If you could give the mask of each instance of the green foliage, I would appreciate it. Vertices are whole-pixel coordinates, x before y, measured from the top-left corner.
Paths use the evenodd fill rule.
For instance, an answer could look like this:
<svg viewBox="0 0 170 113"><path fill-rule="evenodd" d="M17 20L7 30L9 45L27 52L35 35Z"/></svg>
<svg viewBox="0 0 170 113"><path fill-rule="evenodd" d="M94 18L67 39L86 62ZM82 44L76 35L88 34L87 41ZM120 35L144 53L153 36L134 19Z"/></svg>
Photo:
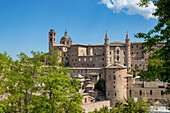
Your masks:
<svg viewBox="0 0 170 113"><path fill-rule="evenodd" d="M105 81L102 79L98 80L95 84L95 89L98 89L100 91L105 92Z"/></svg>
<svg viewBox="0 0 170 113"><path fill-rule="evenodd" d="M63 64L57 61L61 58L58 52L51 50L49 55L45 54L42 52L31 52L34 58L30 58L24 53L19 54L18 56L20 60L13 61L11 57L9 57L5 52L4 54L0 53L0 72L1 76L0 87L0 94L9 94L7 99L0 101L0 112L23 112L30 113L28 112L54 113L58 112L62 113L69 112L81 112L84 110L80 107L82 96L76 91L79 87L79 81L66 76L72 72L69 68L63 68ZM48 65L41 61L41 59L45 59L48 61Z"/></svg>
<svg viewBox="0 0 170 113"><path fill-rule="evenodd" d="M154 81L155 79L159 79L159 80L164 82L168 82L169 84L166 91L167 94L170 93L170 71L170 6L170 0L154 0L154 4L157 8L154 14L153 12L153 14L156 18L157 16L158 21L157 25L147 33L138 33L135 35L134 36L138 38L144 38L145 42L146 41L143 45L142 49L146 49L142 52L152 52L151 56L149 58L150 60L148 66L148 71L144 72L142 71L140 75L143 80L150 81ZM141 4L140 2L139 6L147 6L150 0L141 0ZM160 44L162 47L157 50L154 47L158 45L156 44Z"/></svg>
<svg viewBox="0 0 170 113"><path fill-rule="evenodd" d="M139 100L135 101L133 99L129 98L125 99L126 104L125 102L125 105L123 102L117 101L116 102L115 107L111 108L104 107L99 110L94 110L96 111L90 113L149 113L150 111L150 107L151 106L147 105L147 101L144 97L140 102Z"/></svg>
<svg viewBox="0 0 170 113"><path fill-rule="evenodd" d="M134 70L132 70L133 78L135 78L140 71L139 68L139 66L135 66Z"/></svg>

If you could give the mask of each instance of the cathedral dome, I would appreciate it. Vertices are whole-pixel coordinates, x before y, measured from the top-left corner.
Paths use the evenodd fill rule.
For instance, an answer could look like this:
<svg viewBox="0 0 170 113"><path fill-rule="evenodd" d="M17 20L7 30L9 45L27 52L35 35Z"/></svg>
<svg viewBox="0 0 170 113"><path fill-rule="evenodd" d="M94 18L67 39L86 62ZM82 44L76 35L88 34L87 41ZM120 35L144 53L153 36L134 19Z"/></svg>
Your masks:
<svg viewBox="0 0 170 113"><path fill-rule="evenodd" d="M65 35L60 39L63 40L71 40L70 36L66 35Z"/></svg>
<svg viewBox="0 0 170 113"><path fill-rule="evenodd" d="M65 31L65 35L63 37L62 35L61 41L65 41L68 40L66 41L71 40L70 36L67 35L67 31Z"/></svg>

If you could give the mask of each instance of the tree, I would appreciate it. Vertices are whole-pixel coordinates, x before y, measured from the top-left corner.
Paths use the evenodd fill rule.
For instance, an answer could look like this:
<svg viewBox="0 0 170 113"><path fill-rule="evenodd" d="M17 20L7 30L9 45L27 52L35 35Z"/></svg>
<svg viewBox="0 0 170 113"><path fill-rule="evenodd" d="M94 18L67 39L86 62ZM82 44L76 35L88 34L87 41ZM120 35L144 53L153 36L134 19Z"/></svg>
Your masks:
<svg viewBox="0 0 170 113"><path fill-rule="evenodd" d="M104 107L99 110L95 110L95 111L91 113L149 113L150 111L150 107L151 106L147 105L147 101L144 97L140 102L139 100L135 101L133 99L129 98L126 99L125 97L125 103L126 101L125 105L123 102L117 101L116 102L115 107L111 108Z"/></svg>
<svg viewBox="0 0 170 113"><path fill-rule="evenodd" d="M146 49L142 52L152 52L151 56L149 57L148 70L144 72L145 71L141 71L140 75L142 80L149 81L153 81L157 79L161 80L159 81L167 82L168 84L167 88L166 93L170 93L170 52L170 6L170 0L155 0L153 1L154 5L158 8L156 10L153 14L158 20L158 22L156 26L147 33L138 33L135 35L133 35L137 38L144 38L145 42L146 41L141 49ZM139 6L143 7L144 6L148 7L147 6L150 2L150 0L140 0ZM156 44L160 44L162 47L156 50L154 47L158 45Z"/></svg>
<svg viewBox="0 0 170 113"><path fill-rule="evenodd" d="M98 89L100 91L105 92L105 80L101 79L99 79L95 84L95 88L93 89Z"/></svg>
<svg viewBox="0 0 170 113"><path fill-rule="evenodd" d="M68 68L63 68L62 62L58 62L61 56L55 51L51 50L50 56L41 52L31 52L34 58L30 58L24 53L19 54L18 56L20 60L13 61L12 58L5 53L4 54L0 53L0 72L1 76L0 87L0 94L8 94L8 98L0 102L0 112L27 112L25 113L34 112L51 112L49 113L58 112L82 112L83 110L80 105L82 98L80 94L76 92L79 87L79 82L75 79L65 76L72 71ZM41 60L45 59L49 62L47 65Z"/></svg>
<svg viewBox="0 0 170 113"><path fill-rule="evenodd" d="M38 82L40 83L44 83L45 84L43 87L39 87L39 89L41 92L40 100L37 102L39 106L35 106L38 107L34 110L38 112L42 111L51 113L58 112L62 113L69 112L82 112L83 110L80 105L81 103L82 96L78 93L77 94L77 89L79 89L79 81L75 79L71 79L70 77L66 76L67 75L72 72L71 71L71 70L67 68L63 68L63 64L62 66L61 62L57 62L59 59L59 53L56 51L51 50L49 56L47 56L43 57L47 60L49 65L46 67L42 67L43 70L45 70L44 73L41 73L45 76L41 76ZM47 76L46 73L46 72L48 72ZM44 100L46 101L41 101Z"/></svg>
<svg viewBox="0 0 170 113"><path fill-rule="evenodd" d="M0 59L1 66L0 67L1 70L0 71L2 77L1 79L1 83L3 87L2 89L1 87L1 94L4 94L8 96L8 98L0 102L3 103L3 106L0 106L4 111L5 112L26 112L26 113L30 112L30 107L32 106L32 102L34 99L35 95L32 93L37 91L35 85L36 85L36 81L38 78L40 74L40 67L44 64L38 60L42 53L32 51L31 53L33 54L34 59L29 58L25 53L20 53L22 54L16 55L18 56L20 60L13 61L12 58L5 53L0 55L1 58Z"/></svg>

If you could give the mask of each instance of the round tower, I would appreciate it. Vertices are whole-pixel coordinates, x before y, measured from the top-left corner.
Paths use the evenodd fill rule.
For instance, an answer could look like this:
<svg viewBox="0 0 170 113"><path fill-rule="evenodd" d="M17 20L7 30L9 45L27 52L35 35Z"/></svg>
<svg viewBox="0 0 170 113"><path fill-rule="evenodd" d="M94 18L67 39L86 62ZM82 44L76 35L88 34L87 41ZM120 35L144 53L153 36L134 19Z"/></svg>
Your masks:
<svg viewBox="0 0 170 113"><path fill-rule="evenodd" d="M125 44L126 46L126 54L125 52L126 58L126 62L127 70L130 71L131 71L131 58L130 47L131 43L130 45L130 40L127 32L126 36L126 40L125 38L126 42Z"/></svg>
<svg viewBox="0 0 170 113"><path fill-rule="evenodd" d="M53 28L52 28L49 33L49 52L51 47L52 49L54 45L55 47L56 43L56 33Z"/></svg>
<svg viewBox="0 0 170 113"><path fill-rule="evenodd" d="M108 36L107 31L105 37L105 42L104 46L105 50L105 67L109 65L110 63L110 59L109 61L110 56L109 58L110 54L109 55L110 51L109 40Z"/></svg>
<svg viewBox="0 0 170 113"><path fill-rule="evenodd" d="M67 31L65 29L65 34L64 35L61 39L60 44L67 45L71 45L72 44L72 40L71 40L70 36L67 35Z"/></svg>

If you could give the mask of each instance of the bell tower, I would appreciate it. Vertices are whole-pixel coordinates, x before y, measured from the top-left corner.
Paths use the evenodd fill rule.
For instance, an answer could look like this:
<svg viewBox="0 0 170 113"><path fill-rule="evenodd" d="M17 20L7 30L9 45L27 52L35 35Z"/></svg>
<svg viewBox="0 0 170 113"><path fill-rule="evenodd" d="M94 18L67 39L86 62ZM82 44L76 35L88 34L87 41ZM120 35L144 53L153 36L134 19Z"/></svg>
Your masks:
<svg viewBox="0 0 170 113"><path fill-rule="evenodd" d="M49 33L49 52L51 47L52 49L54 45L55 47L56 43L56 33L53 28L52 28Z"/></svg>

